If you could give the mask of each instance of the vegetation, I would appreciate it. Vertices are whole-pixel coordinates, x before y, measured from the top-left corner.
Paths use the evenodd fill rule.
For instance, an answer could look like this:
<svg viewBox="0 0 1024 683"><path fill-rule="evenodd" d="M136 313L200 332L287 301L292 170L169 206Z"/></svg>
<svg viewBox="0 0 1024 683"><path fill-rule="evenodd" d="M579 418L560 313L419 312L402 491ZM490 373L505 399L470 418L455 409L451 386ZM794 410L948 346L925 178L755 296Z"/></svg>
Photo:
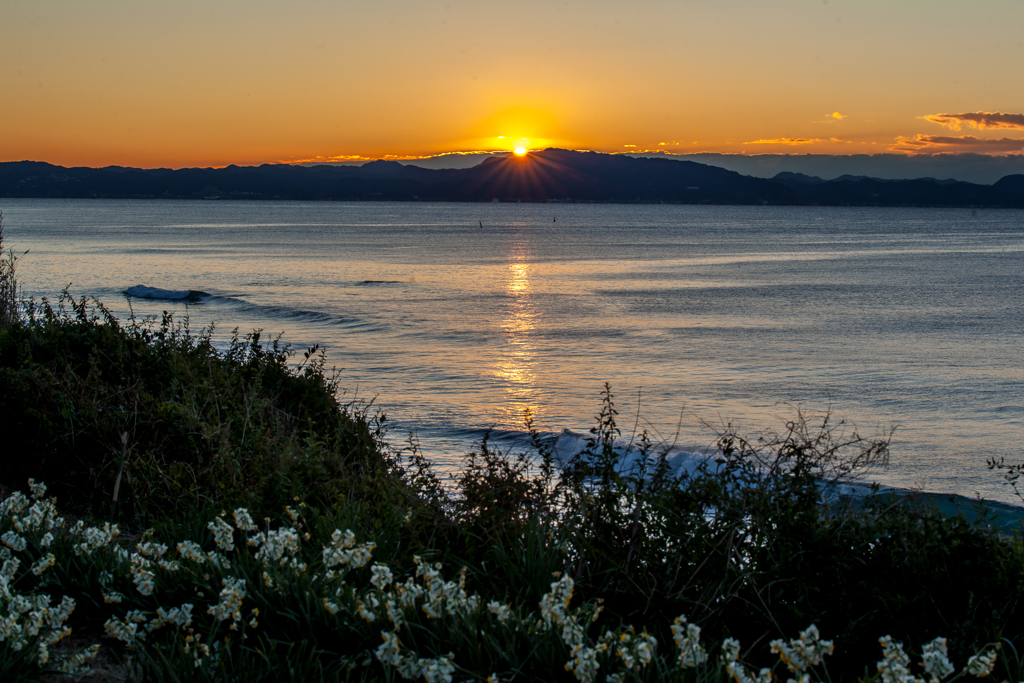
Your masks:
<svg viewBox="0 0 1024 683"><path fill-rule="evenodd" d="M718 435L718 454L692 471L677 470L642 434L625 450L608 389L586 449L561 466L539 433L529 453L502 453L486 438L468 458L454 489L445 491L416 450L397 451L384 441L384 417L338 401L337 383L314 348L293 369L289 349L254 332L217 348L209 328L193 333L186 320L118 321L99 304L65 296L28 307L0 332L0 428L5 444L0 487L0 680L30 680L92 670L91 680L504 680L626 681L947 680L994 671L1001 681L1024 674L1016 654L1024 629L1024 544L991 527L875 494L860 502L826 502L822 482L886 459L889 436L866 440L825 416L796 415L780 434L747 441L728 426Z"/></svg>
<svg viewBox="0 0 1024 683"><path fill-rule="evenodd" d="M11 248L4 255L3 220L2 212L0 212L0 330L6 327L18 320L18 310L20 295L16 274L16 265L17 257Z"/></svg>

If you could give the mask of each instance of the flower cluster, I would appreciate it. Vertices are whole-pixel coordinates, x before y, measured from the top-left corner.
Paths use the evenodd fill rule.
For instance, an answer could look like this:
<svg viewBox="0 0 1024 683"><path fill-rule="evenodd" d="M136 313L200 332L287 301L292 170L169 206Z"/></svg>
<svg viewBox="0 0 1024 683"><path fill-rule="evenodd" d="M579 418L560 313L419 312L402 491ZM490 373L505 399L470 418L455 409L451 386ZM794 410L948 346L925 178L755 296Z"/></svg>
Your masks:
<svg viewBox="0 0 1024 683"><path fill-rule="evenodd" d="M738 640L731 638L726 638L723 642L722 647L721 660L725 665L727 674L737 683L770 683L772 679L771 671L763 667L756 676L750 674L746 668L739 660L741 646ZM800 679L799 683L808 683L805 676Z"/></svg>
<svg viewBox="0 0 1024 683"><path fill-rule="evenodd" d="M79 542L75 544L74 549L75 554L81 556L89 556L99 549L109 546L120 533L119 526L107 523L102 527L85 527L83 522L79 521L74 529L79 532L77 536Z"/></svg>
<svg viewBox="0 0 1024 683"><path fill-rule="evenodd" d="M234 529L223 519L224 513L208 523L207 527L213 534L215 543L220 550L225 553L231 553L234 549Z"/></svg>
<svg viewBox="0 0 1024 683"><path fill-rule="evenodd" d="M21 563L18 558L5 560L0 571L0 642L6 642L13 651L20 651L28 647L35 647L39 666L45 666L50 660L50 647L69 635L72 631L65 624L75 607L75 600L65 595L59 605L51 606L51 597L45 594L23 595L15 591L12 584Z"/></svg>
<svg viewBox="0 0 1024 683"><path fill-rule="evenodd" d="M162 648L170 644L189 670L233 658L232 650L260 624L260 608L273 623L279 597L294 598L288 588L298 588L318 606L310 615L345 633L381 635L382 644L345 660L347 666L370 666L375 660L387 668L387 677L450 683L457 670L463 680L488 673L459 668L443 639L445 633L489 623L496 639L511 635L558 639L570 655L563 667L581 682L641 680L653 675L643 669L658 659L657 675L719 680L723 675L738 683L772 683L772 670L749 671L740 658L741 644L733 639L723 640L720 656L714 660L701 642L701 628L680 615L670 627L675 650L658 658L658 643L652 635L625 625L596 637L600 601L573 605L574 580L558 572L534 610L468 593L466 568L455 577L444 574L442 565L415 557L413 575L405 575L381 562L371 562L374 543L359 543L352 530L335 528L324 548L310 547L298 512L288 509L291 525L272 529L269 518L262 530L244 507L219 515L209 522L213 545L184 540L170 548L147 535L131 549L117 545L118 526L65 525L52 502L44 499L45 487L31 482L32 498L17 493L0 502L0 651L28 651L34 664L80 673L97 650L65 651L51 647L72 632L67 622L75 604L69 596L54 607L48 595L20 595L13 587L63 580L63 553L73 554L99 575L93 601L101 596L113 613L104 625L106 634L133 648ZM886 635L876 680L887 683L940 683L954 673L944 638L936 638L921 649L921 679L912 674L912 662L902 645ZM773 640L770 647L792 676L787 683L809 683L812 669L822 666L834 647L812 624L791 641ZM997 651L990 646L970 658L960 675L987 676L995 668ZM158 594L171 588L178 597L183 584L192 585L196 599L155 607ZM492 672L488 681L501 680Z"/></svg>
<svg viewBox="0 0 1024 683"><path fill-rule="evenodd" d="M46 548L52 543L53 537L51 530L63 526L64 520L58 514L53 501L44 498L46 487L30 479L29 483L32 494L31 500L20 492L16 492L0 503L0 517L12 527L0 535L0 561L6 561L16 553L24 552L28 547L28 541L26 537L30 535L38 537L40 547ZM53 564L41 561L32 571L38 575Z"/></svg>
<svg viewBox="0 0 1024 683"><path fill-rule="evenodd" d="M883 683L924 683L911 673L911 659L904 651L901 643L895 641L888 635L879 639L883 652L883 659L876 664ZM928 678L928 683L938 683L944 678L954 673L955 668L948 658L946 639L940 637L924 645L922 649L922 660L921 665ZM996 648L989 648L971 657L960 675L968 674L978 677L988 676L993 671L997 658Z"/></svg>
<svg viewBox="0 0 1024 683"><path fill-rule="evenodd" d="M636 637L629 631L618 636L618 642L615 653L621 658L626 669L632 671L638 664L642 667L650 663L653 658L654 652L657 645L656 640L645 632ZM609 632L605 637L614 637L614 632Z"/></svg>
<svg viewBox="0 0 1024 683"><path fill-rule="evenodd" d="M994 668L997 658L997 651L994 649L990 649L984 652L976 654L969 658L965 671L970 674L977 677L984 677L990 675Z"/></svg>
<svg viewBox="0 0 1024 683"><path fill-rule="evenodd" d="M487 608L489 612L495 615L499 623L505 623L511 615L511 608L507 605L494 600L487 603Z"/></svg>
<svg viewBox="0 0 1024 683"><path fill-rule="evenodd" d="M435 658L420 658L414 652L404 651L398 636L392 632L382 632L384 643L375 650L375 655L379 661L388 666L394 667L404 679L413 679L422 677L429 683L451 683L455 668L451 653L445 657Z"/></svg>
<svg viewBox="0 0 1024 683"><path fill-rule="evenodd" d="M954 672L954 667L948 658L947 639L939 636L922 647L922 667L929 678L929 683L937 683Z"/></svg>
<svg viewBox="0 0 1024 683"><path fill-rule="evenodd" d="M282 565L295 556L299 551L300 538L299 533L296 529L289 527L274 531L269 531L265 534L260 533L249 538L249 544L259 547L255 558L262 560L265 565L272 562L277 562Z"/></svg>
<svg viewBox="0 0 1024 683"><path fill-rule="evenodd" d="M672 627L673 639L678 652L677 662L683 669L691 669L703 664L707 661L707 652L700 643L700 627L695 624L687 623L686 617L681 615L675 619Z"/></svg>
<svg viewBox="0 0 1024 683"><path fill-rule="evenodd" d="M425 587L423 594L427 597L421 609L432 619L440 618L444 612L449 615L460 613L468 613L476 610L479 603L479 596L467 594L465 590L466 571L463 567L458 582L451 581L445 582L440 575L441 564L437 563L433 565L423 562L417 556L414 560L417 566L416 576L421 579Z"/></svg>
<svg viewBox="0 0 1024 683"><path fill-rule="evenodd" d="M327 568L332 569L339 566L351 568L360 568L369 562L372 552L375 547L375 543L357 544L354 533L349 530L342 531L337 529L332 533L331 544L324 548L322 552L323 563Z"/></svg>
<svg viewBox="0 0 1024 683"><path fill-rule="evenodd" d="M58 605L52 605L52 597L46 594L21 593L14 585L24 561L13 554L28 552L28 574L39 577L56 565L57 557L53 552L40 552L34 557L30 551L29 539L34 539L40 549L48 549L55 539L54 532L64 527L64 520L58 514L53 500L45 498L46 486L29 479L31 499L18 491L0 502L0 522L11 527L0 536L0 612L0 651L33 652L36 665L75 675L85 672L88 662L98 653L98 645L77 651L67 650L56 652L50 649L72 633L67 622L75 608L75 600L65 594Z"/></svg>
<svg viewBox="0 0 1024 683"><path fill-rule="evenodd" d="M771 651L777 654L790 672L797 674L804 674L808 669L820 665L824 660L825 656L832 653L834 648L832 641L821 640L819 631L815 625L811 624L807 629L800 633L798 639L790 640L788 644L779 638L770 642Z"/></svg>
<svg viewBox="0 0 1024 683"><path fill-rule="evenodd" d="M219 621L225 621L229 619L233 622L229 628L235 630L241 618L241 606L246 594L246 583L244 578L228 577L222 580L223 588L220 592L218 605L211 605L206 612Z"/></svg>

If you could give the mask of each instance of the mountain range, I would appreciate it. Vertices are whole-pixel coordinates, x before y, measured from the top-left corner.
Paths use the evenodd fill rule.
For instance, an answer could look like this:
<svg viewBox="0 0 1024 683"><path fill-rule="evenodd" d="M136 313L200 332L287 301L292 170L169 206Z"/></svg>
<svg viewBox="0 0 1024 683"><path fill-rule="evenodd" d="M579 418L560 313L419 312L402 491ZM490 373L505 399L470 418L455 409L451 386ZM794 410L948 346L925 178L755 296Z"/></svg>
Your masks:
<svg viewBox="0 0 1024 683"><path fill-rule="evenodd" d="M692 161L548 149L518 157L513 155L489 157L474 167L458 169L431 169L389 161L373 161L360 166L304 166L277 164L247 167L164 169L62 167L33 161L0 163L0 198L83 198L256 199L366 201L478 201L579 202L788 205L984 207L1024 207L1024 174L1009 175L990 185L927 178L896 180L848 175L829 180L794 172L782 172L767 180Z"/></svg>

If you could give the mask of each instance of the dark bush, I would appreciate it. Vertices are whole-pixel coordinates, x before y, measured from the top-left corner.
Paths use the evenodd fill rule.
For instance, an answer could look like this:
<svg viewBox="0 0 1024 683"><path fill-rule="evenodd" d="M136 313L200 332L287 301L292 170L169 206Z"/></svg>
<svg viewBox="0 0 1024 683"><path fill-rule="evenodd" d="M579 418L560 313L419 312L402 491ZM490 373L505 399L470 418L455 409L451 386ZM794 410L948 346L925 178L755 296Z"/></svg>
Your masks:
<svg viewBox="0 0 1024 683"><path fill-rule="evenodd" d="M378 449L380 432L365 416L339 404L333 379L325 375L322 355L309 353L298 371L288 368L289 351L275 340L265 344L258 331L240 338L236 331L223 353L213 347L210 328L193 334L187 320L176 322L166 312L159 323L122 325L101 305L63 295L55 306L45 301L0 334L0 426L5 442L0 484L20 488L28 476L47 482L68 512L106 517L110 509L123 454L117 518L141 523L188 508L240 504L262 513L276 510L296 497L334 496L353 481L395 467Z"/></svg>
<svg viewBox="0 0 1024 683"><path fill-rule="evenodd" d="M1024 548L984 524L944 515L925 505L880 494L828 504L822 494L829 481L886 461L890 434L866 440L826 413L817 421L798 413L782 433L748 442L728 426L719 435L716 454L694 472L673 473L664 457L640 434L631 469L625 463L610 390L606 388L603 407L587 447L568 464L552 489L541 487L525 456L509 456L484 446L471 456L459 483L464 497L455 503L466 538L454 540L448 547L481 568L481 581L535 593L541 568L558 567L575 578L578 599L604 601L600 629L624 623L643 624L668 643L672 619L682 614L702 626L713 640L732 636L768 657L768 640L790 637L813 623L838 644L829 670L860 675L865 663L879 659L878 637L889 634L914 650L939 635L950 638L951 652L962 663L981 643L1024 637ZM542 448L533 465L550 461Z"/></svg>

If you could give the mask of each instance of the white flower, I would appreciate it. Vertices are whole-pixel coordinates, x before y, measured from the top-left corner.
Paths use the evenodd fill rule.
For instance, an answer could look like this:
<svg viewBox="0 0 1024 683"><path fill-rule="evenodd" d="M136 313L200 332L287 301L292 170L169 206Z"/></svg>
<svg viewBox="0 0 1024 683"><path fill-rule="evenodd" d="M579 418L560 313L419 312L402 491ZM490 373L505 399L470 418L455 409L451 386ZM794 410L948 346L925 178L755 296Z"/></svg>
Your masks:
<svg viewBox="0 0 1024 683"><path fill-rule="evenodd" d="M543 596L539 605L542 618L547 626L554 624L562 625L567 618L566 610L571 601L574 588L574 581L567 575L563 575L556 581L550 584L550 591Z"/></svg>
<svg viewBox="0 0 1024 683"><path fill-rule="evenodd" d="M53 553L49 553L45 556L40 558L37 562L33 564L30 570L34 575L38 576L55 564L56 559Z"/></svg>
<svg viewBox="0 0 1024 683"><path fill-rule="evenodd" d="M695 624L689 623L683 615L676 618L672 626L673 639L679 652L678 663L684 669L694 668L707 661L706 649L700 644L700 627Z"/></svg>
<svg viewBox="0 0 1024 683"><path fill-rule="evenodd" d="M375 546L373 542L355 546L355 535L349 530L342 531L336 529L332 535L331 544L324 548L322 554L324 563L327 568L331 568L342 565L358 568L363 566L369 562L373 550Z"/></svg>
<svg viewBox="0 0 1024 683"><path fill-rule="evenodd" d="M391 632L382 632L384 643L376 649L375 654L378 660L387 665L393 666L397 666L401 663L400 642L397 635Z"/></svg>
<svg viewBox="0 0 1024 683"><path fill-rule="evenodd" d="M147 632L151 632L167 624L174 624L181 628L186 628L192 623L192 616L191 612L193 608L192 603L185 603L179 608L166 609L162 607L157 608L157 616L146 627Z"/></svg>
<svg viewBox="0 0 1024 683"><path fill-rule="evenodd" d="M645 666L651 662L657 643L655 639L644 631L638 636L634 642L634 650L637 657L640 661L641 666Z"/></svg>
<svg viewBox="0 0 1024 683"><path fill-rule="evenodd" d="M0 502L0 515L5 515L9 513L16 514L22 513L29 505L29 500L25 495L20 492L14 492L11 496Z"/></svg>
<svg viewBox="0 0 1024 683"><path fill-rule="evenodd" d="M376 618L376 614L370 610L378 608L379 607L379 603L376 598L371 595L367 596L367 598L369 605L362 600L357 600L357 611L360 617L367 621L368 623L373 622Z"/></svg>
<svg viewBox="0 0 1024 683"><path fill-rule="evenodd" d="M878 639L883 648L883 659L876 663L883 683L915 683L916 679L910 672L910 659L903 650L902 643L893 641L888 635Z"/></svg>
<svg viewBox="0 0 1024 683"><path fill-rule="evenodd" d="M94 527L84 527L80 521L75 528L76 532L81 532L83 540L74 546L74 553L79 556L83 555L90 556L94 551L111 543L114 538L120 534L118 525L111 525L107 522L102 528Z"/></svg>
<svg viewBox="0 0 1024 683"><path fill-rule="evenodd" d="M168 549L167 545L151 542L144 542L136 545L137 551L146 557L155 560L162 558L166 553Z"/></svg>
<svg viewBox="0 0 1024 683"><path fill-rule="evenodd" d="M111 617L105 622L104 627L108 635L130 645L133 643L136 638L141 638L141 634L139 634L139 625L127 619L124 621Z"/></svg>
<svg viewBox="0 0 1024 683"><path fill-rule="evenodd" d="M148 596L152 595L154 588L154 580L155 574L151 569L152 563L144 557L140 555L136 555L131 557L131 570L133 581L141 595Z"/></svg>
<svg viewBox="0 0 1024 683"><path fill-rule="evenodd" d="M965 670L972 675L978 677L984 677L989 675L993 671L997 658L997 651L993 648L984 652L976 654L969 659Z"/></svg>
<svg viewBox="0 0 1024 683"><path fill-rule="evenodd" d="M219 621L231 620L236 623L241 619L240 611L242 602L246 595L246 583L244 578L227 577L222 580L223 588L220 593L218 604L207 609L207 613Z"/></svg>
<svg viewBox="0 0 1024 683"><path fill-rule="evenodd" d="M178 543L176 547L177 551L182 558L194 562L199 563L204 562L206 558L200 545L190 540L186 540Z"/></svg>
<svg viewBox="0 0 1024 683"><path fill-rule="evenodd" d="M580 642L572 646L571 652L572 658L565 665L566 670L571 671L576 677L580 681L584 683L590 683L595 680L600 665L597 661L597 655L604 649L590 648Z"/></svg>
<svg viewBox="0 0 1024 683"><path fill-rule="evenodd" d="M234 542L233 537L234 531L231 526L226 523L222 517L217 517L207 524L207 528L213 533L216 545L224 552L230 552L234 550Z"/></svg>
<svg viewBox="0 0 1024 683"><path fill-rule="evenodd" d="M8 531L1 535L0 536L0 541L2 543L16 552L20 552L25 550L27 543L25 539L14 531Z"/></svg>
<svg viewBox="0 0 1024 683"><path fill-rule="evenodd" d="M371 568L371 583L378 589L383 591L386 587L392 583L393 577L389 568L385 564L375 563Z"/></svg>
<svg viewBox="0 0 1024 683"><path fill-rule="evenodd" d="M775 640L770 643L772 652L779 654L781 660L791 672L799 674L822 663L825 655L831 654L834 648L832 641L825 641L820 639L820 633L815 625L811 624L808 628L801 632L798 639L791 640L788 645L783 640Z"/></svg>
<svg viewBox="0 0 1024 683"><path fill-rule="evenodd" d="M44 497L47 489L46 485L42 483L36 483L35 480L30 478L28 482L33 498L39 500Z"/></svg>
<svg viewBox="0 0 1024 683"><path fill-rule="evenodd" d="M497 601L492 601L487 604L488 611L496 616L497 620L501 623L504 623L509 617L511 613L510 607Z"/></svg>
<svg viewBox="0 0 1024 683"><path fill-rule="evenodd" d="M94 644L88 648L66 656L57 662L55 668L60 672L74 676L84 676L89 670L87 663L97 655L100 648L100 644Z"/></svg>
<svg viewBox="0 0 1024 683"><path fill-rule="evenodd" d="M299 534L295 528L284 528L276 531L267 532L265 542L256 554L256 559L261 559L266 563L270 561L279 561L283 564L284 555L295 555L299 549Z"/></svg>
<svg viewBox="0 0 1024 683"><path fill-rule="evenodd" d="M722 660L728 662L737 662L741 646L739 641L733 638L726 638L722 644Z"/></svg>
<svg viewBox="0 0 1024 683"><path fill-rule="evenodd" d="M239 508L234 511L233 516L236 528L243 532L257 531L257 527L246 508Z"/></svg>
<svg viewBox="0 0 1024 683"><path fill-rule="evenodd" d="M450 656L433 659L420 659L418 663L421 674L427 683L451 683L452 677L455 667L451 660Z"/></svg>
<svg viewBox="0 0 1024 683"><path fill-rule="evenodd" d="M394 628L397 629L401 627L404 621L402 609L398 603L393 598L388 597L385 602L385 609L389 619L392 623Z"/></svg>
<svg viewBox="0 0 1024 683"><path fill-rule="evenodd" d="M756 677L750 675L745 667L737 661L729 661L726 670L730 677L737 683L769 683L773 680L771 670L766 668L762 668ZM801 683L809 683L806 679L809 677L805 674L801 679ZM789 679L788 683L798 683L793 679Z"/></svg>
<svg viewBox="0 0 1024 683"><path fill-rule="evenodd" d="M931 676L932 680L937 681L953 673L955 669L948 659L946 638L938 637L923 646L922 653L922 666L927 674Z"/></svg>

